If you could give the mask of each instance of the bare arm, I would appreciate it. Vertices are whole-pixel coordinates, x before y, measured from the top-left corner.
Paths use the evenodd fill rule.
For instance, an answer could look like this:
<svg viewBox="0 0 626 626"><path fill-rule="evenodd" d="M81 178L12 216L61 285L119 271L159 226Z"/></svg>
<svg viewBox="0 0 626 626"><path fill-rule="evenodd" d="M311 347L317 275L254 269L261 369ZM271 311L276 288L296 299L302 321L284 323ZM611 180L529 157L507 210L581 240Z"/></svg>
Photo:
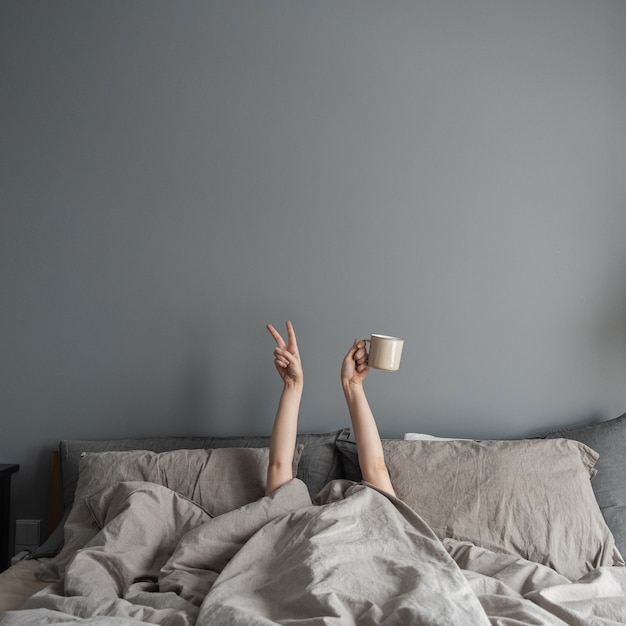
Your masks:
<svg viewBox="0 0 626 626"><path fill-rule="evenodd" d="M386 465L381 441L375 420L363 388L363 382L368 372L366 345L364 340L356 340L343 360L341 375L343 391L346 399L356 442L358 457L363 479L380 489L395 496L395 492L392 485Z"/></svg>
<svg viewBox="0 0 626 626"><path fill-rule="evenodd" d="M266 486L266 496L293 478L293 461L297 432L298 416L303 387L303 374L294 329L290 321L287 322L288 338L287 344L271 324L266 326L277 342L277 347L274 351L274 360L275 366L283 381L284 386L279 401L278 407L273 426L270 444L268 468Z"/></svg>

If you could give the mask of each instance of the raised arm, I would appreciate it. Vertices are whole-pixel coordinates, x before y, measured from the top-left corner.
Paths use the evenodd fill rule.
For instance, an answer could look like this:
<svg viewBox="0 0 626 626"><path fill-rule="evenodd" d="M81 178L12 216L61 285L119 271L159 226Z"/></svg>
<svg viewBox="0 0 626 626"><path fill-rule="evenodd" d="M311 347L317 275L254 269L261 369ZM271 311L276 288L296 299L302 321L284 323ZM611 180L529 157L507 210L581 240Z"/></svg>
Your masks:
<svg viewBox="0 0 626 626"><path fill-rule="evenodd" d="M363 382L369 371L367 360L366 342L362 340L356 340L343 360L341 372L342 385L350 416L357 447L359 463L363 479L378 488L394 496L395 494L384 459L384 455L381 441L375 420L363 388Z"/></svg>
<svg viewBox="0 0 626 626"><path fill-rule="evenodd" d="M266 496L293 478L293 460L296 443L298 416L303 387L303 373L294 330L291 322L287 320L287 343L270 323L266 326L276 341L277 346L274 350L274 364L283 382L283 388L273 426L270 444L268 468L266 486Z"/></svg>

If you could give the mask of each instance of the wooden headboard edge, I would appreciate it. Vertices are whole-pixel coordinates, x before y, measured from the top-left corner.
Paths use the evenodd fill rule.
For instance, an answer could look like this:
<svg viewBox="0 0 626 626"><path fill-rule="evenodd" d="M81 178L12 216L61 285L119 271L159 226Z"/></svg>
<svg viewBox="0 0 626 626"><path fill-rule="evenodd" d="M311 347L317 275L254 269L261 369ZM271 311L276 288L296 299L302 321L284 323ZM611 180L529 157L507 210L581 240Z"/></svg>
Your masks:
<svg viewBox="0 0 626 626"><path fill-rule="evenodd" d="M60 455L58 450L53 450L51 457L50 480L49 492L48 513L48 534L51 534L59 524L64 514L63 491L63 486L61 468Z"/></svg>

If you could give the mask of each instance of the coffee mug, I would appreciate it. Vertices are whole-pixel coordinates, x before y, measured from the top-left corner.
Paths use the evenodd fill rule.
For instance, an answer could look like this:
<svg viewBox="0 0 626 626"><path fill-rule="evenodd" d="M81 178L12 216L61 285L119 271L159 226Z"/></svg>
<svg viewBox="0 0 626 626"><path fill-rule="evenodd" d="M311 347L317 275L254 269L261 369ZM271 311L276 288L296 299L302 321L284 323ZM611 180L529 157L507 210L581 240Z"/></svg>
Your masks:
<svg viewBox="0 0 626 626"><path fill-rule="evenodd" d="M404 340L400 338L385 335L375 334L371 334L371 338L367 340L370 344L368 362L368 366L385 371L396 371L399 369Z"/></svg>

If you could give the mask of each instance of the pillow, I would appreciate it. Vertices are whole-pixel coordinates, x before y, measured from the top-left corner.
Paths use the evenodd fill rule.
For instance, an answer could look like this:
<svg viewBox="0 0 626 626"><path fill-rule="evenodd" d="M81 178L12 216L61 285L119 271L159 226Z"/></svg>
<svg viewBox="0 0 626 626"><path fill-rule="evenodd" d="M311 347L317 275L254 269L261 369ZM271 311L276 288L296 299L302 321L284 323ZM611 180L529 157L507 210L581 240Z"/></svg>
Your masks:
<svg viewBox="0 0 626 626"><path fill-rule="evenodd" d="M596 465L597 473L592 482L592 487L601 511L615 539L616 547L626 557L626 413L618 418L595 424L576 428L555 430L544 436L549 439L558 438L565 438L580 441L599 453L599 458Z"/></svg>
<svg viewBox="0 0 626 626"><path fill-rule="evenodd" d="M148 450L159 452L181 449L250 448L269 447L270 436L242 437L169 437L114 439L97 441L87 440L61 440L59 444L63 481L64 506L67 511L72 506L78 477L78 467L81 455L85 452L120 451L127 450ZM306 483L312 496L322 489L329 480L341 477L340 459L335 447L335 441L339 438L348 438L350 430L345 428L338 431L320 434L298 434L296 443L304 446L298 469L298 477Z"/></svg>
<svg viewBox="0 0 626 626"><path fill-rule="evenodd" d="M342 465L342 474L345 479L357 482L362 481L362 475L358 461L358 457L356 444L352 441L343 438L337 440L335 444L340 456Z"/></svg>
<svg viewBox="0 0 626 626"><path fill-rule="evenodd" d="M496 552L518 555L529 560L547 565L573 581L597 566L621 563L612 535L602 516L591 487L590 478L598 454L581 443L562 439L548 440L537 439L513 441L429 440L382 440L385 458L397 496L423 517L440 539L449 538L470 542ZM337 442L348 478L360 480L356 445L349 442Z"/></svg>
<svg viewBox="0 0 626 626"><path fill-rule="evenodd" d="M459 440L459 438L451 438L439 437L426 434L416 433L404 433L404 440L431 440L446 441Z"/></svg>
<svg viewBox="0 0 626 626"><path fill-rule="evenodd" d="M246 437L164 437L97 440L60 440L59 451L61 461L65 515L59 525L42 545L27 558L51 557L59 553L63 546L64 526L66 518L72 506L77 483L79 462L83 452L121 451L126 450L151 450L157 452L180 449L225 448L231 447L250 448L269 447L270 436ZM304 446L298 467L297 477L307 484L310 495L314 496L331 480L344 477L340 454L334 445L338 439L346 440L350 433L349 427L340 430L321 434L301 434L297 436L297 443Z"/></svg>
<svg viewBox="0 0 626 626"><path fill-rule="evenodd" d="M329 481L343 477L341 459L335 445L336 441L349 438L350 428L345 428L337 431L320 434L303 434L297 436L296 443L304 445L298 468L297 477L306 484L312 497L316 495ZM266 445L269 446L269 437Z"/></svg>
<svg viewBox="0 0 626 626"><path fill-rule="evenodd" d="M176 450L159 453L140 450L85 453L80 460L78 481L73 505L66 522L64 533L64 545L57 557L43 566L39 576L46 580L58 580L75 551L83 547L99 530L90 513L87 498L123 481L145 481L165 486L197 503L214 517L264 497L269 453L269 448L218 448L216 449ZM294 475L304 446L297 444L294 456Z"/></svg>

